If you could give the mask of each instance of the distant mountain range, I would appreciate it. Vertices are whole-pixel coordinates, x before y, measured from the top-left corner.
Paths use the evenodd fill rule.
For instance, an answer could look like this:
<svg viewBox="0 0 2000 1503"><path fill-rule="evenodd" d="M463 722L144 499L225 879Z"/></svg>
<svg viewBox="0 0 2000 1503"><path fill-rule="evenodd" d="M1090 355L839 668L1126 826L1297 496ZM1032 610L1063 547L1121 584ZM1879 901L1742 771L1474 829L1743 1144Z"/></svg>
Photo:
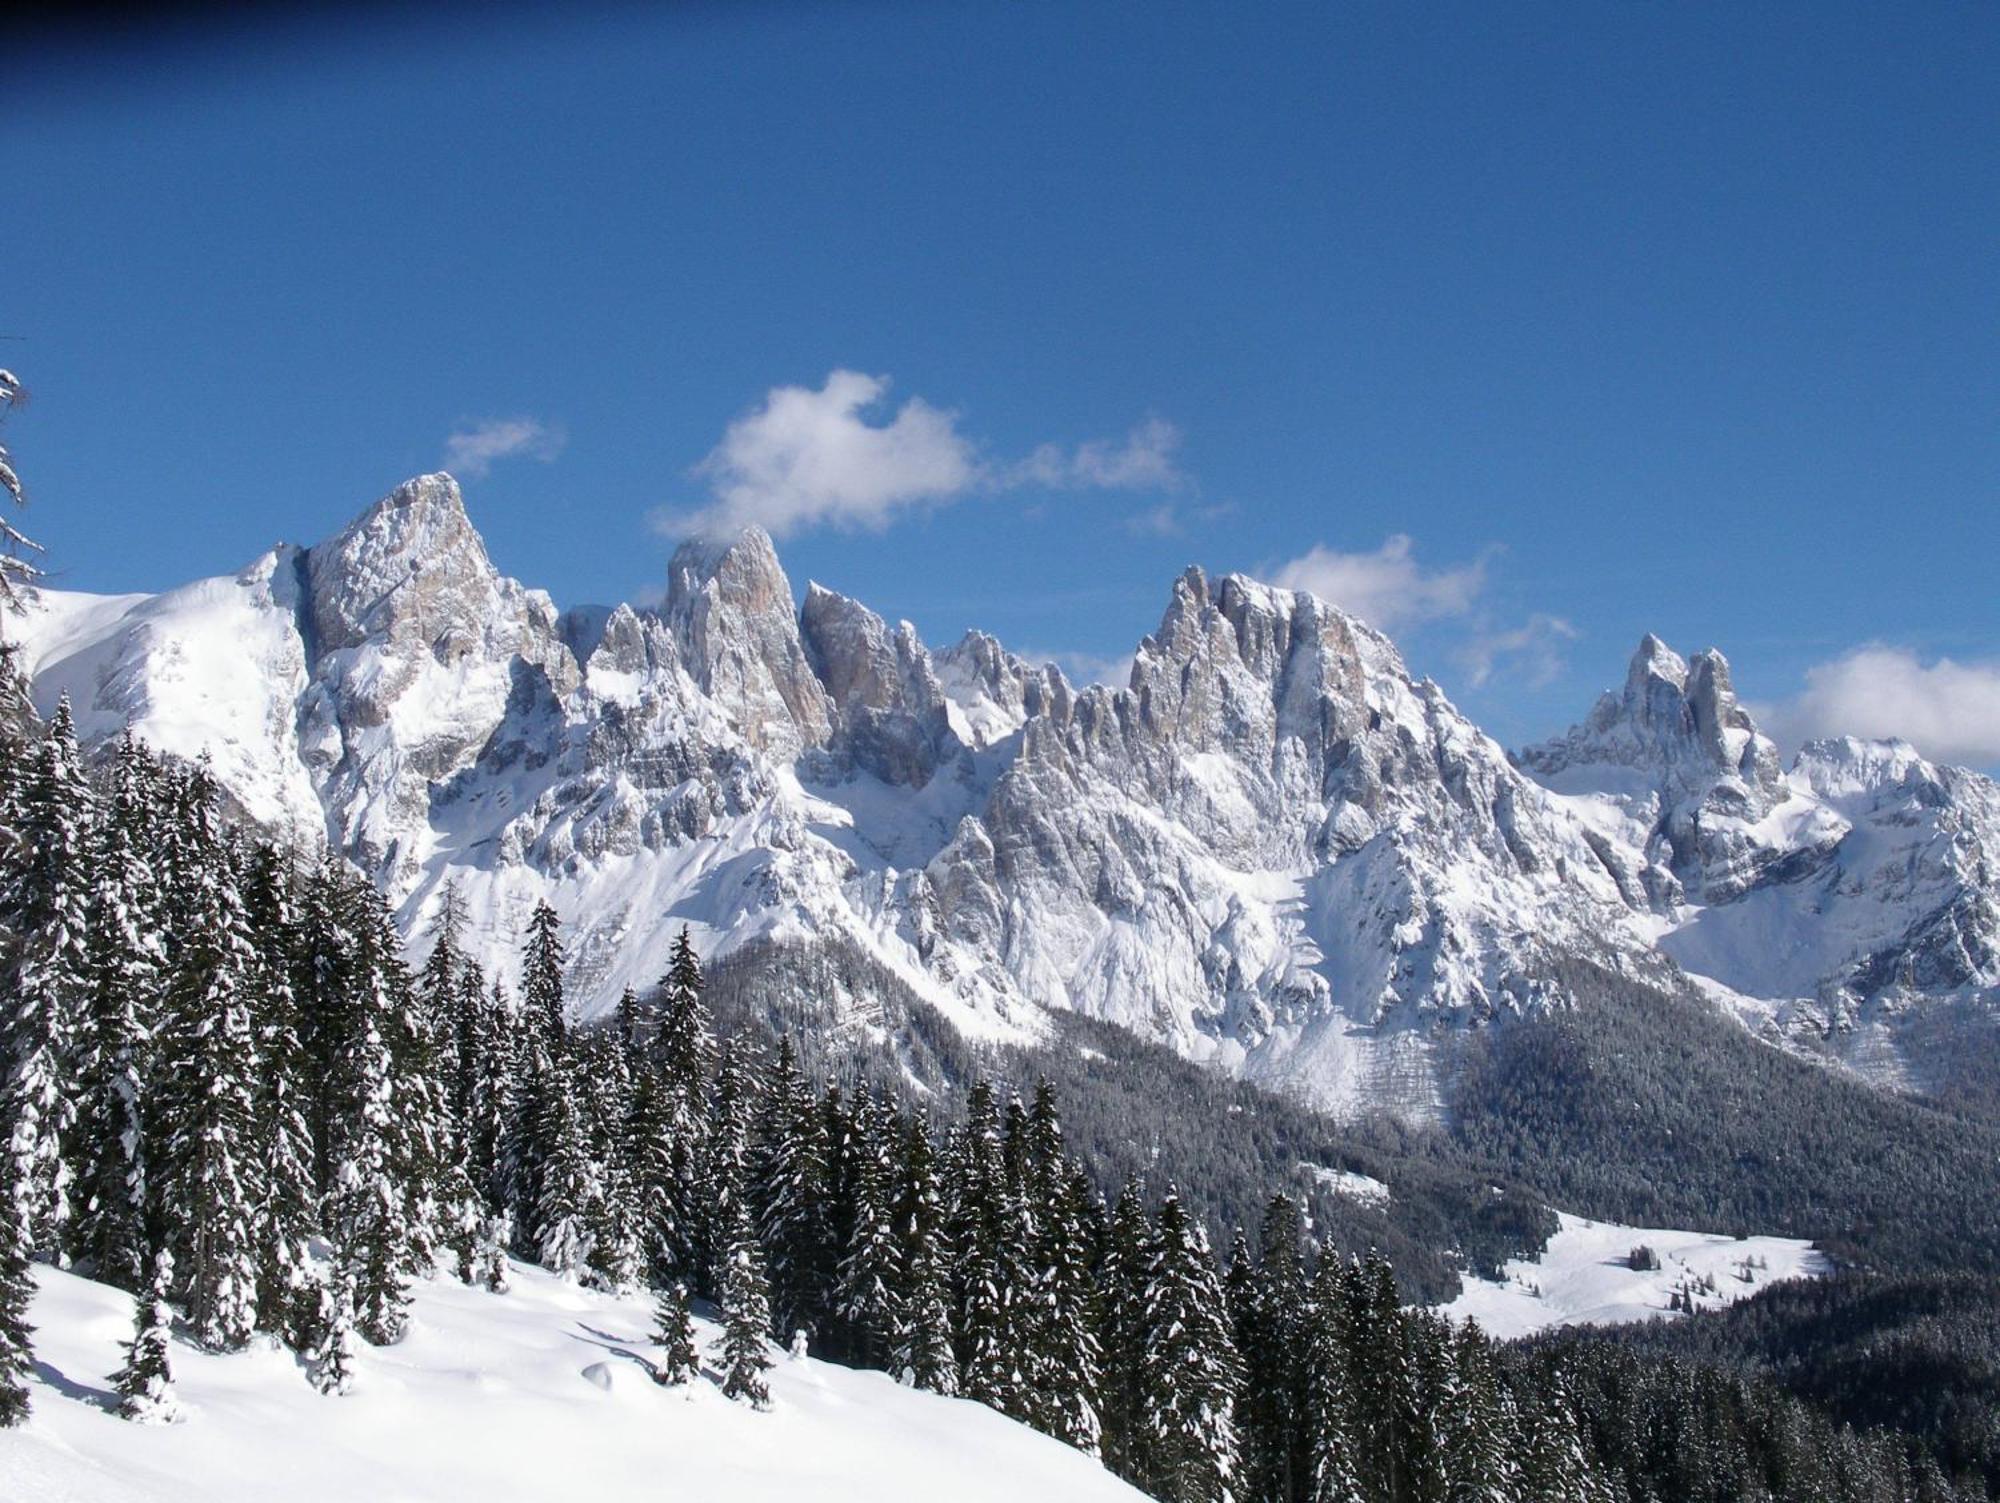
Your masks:
<svg viewBox="0 0 2000 1503"><path fill-rule="evenodd" d="M1685 971L1715 1004L1770 1043L1823 1056L1879 1085L1935 1089L1965 1028L1989 1031L2000 1000L2000 786L1974 772L1930 765L1904 742L1816 741L1787 768L1735 697L1724 658L1642 642L1625 681L1564 737L1510 755L1404 664L1391 640L1315 596L1191 569L1174 582L1158 629L1139 644L1127 686L1079 688L978 632L939 652L854 600L810 584L800 605L764 533L681 548L661 607L558 610L546 594L498 575L448 475L412 479L324 544L274 549L242 571L150 597L44 592L14 624L43 711L66 693L89 743L131 730L171 754L201 756L251 819L331 844L377 878L417 937L448 882L466 899L480 960L508 976L526 915L546 897L566 919L573 994L590 1013L656 978L683 923L711 958L759 947L855 949L973 1039L1047 1038L1050 1009L1074 1010L1336 1111L1375 1106L1418 1120L1442 1109L1441 1041L1592 1000L1571 990L1578 967L1669 986ZM824 1005L867 1029L880 999L849 994Z"/></svg>

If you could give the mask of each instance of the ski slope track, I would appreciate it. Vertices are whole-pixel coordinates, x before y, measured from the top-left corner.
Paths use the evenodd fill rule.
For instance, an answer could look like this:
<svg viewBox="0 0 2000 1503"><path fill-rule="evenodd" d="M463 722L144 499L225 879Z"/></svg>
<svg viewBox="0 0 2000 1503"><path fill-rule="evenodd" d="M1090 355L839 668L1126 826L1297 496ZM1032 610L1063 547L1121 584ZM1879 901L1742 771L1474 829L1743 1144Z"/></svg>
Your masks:
<svg viewBox="0 0 2000 1503"><path fill-rule="evenodd" d="M322 1397L289 1351L267 1348L230 1356L209 1356L176 1340L171 1351L182 1422L141 1426L116 1417L108 1380L131 1333L132 1299L121 1291L42 1266L31 1318L38 1329L32 1416L23 1428L0 1431L0 1475L8 1498L48 1503L346 1503L362 1497L409 1503L541 1503L550 1499L724 1498L745 1503L926 1503L937 1498L993 1503L1032 1498L1134 1503L1142 1497L1090 1458L978 1404L903 1388L887 1376L773 1353L768 1413L726 1399L709 1373L690 1385L665 1389L650 1380L650 1301L588 1292L527 1265L514 1265L508 1294L492 1294L443 1277L416 1285L410 1333L394 1347L358 1346L353 1392ZM696 1335L704 1354L720 1346L721 1330L697 1318Z"/></svg>
<svg viewBox="0 0 2000 1503"><path fill-rule="evenodd" d="M323 544L275 549L240 572L152 597L47 593L15 624L41 709L69 694L86 740L100 745L129 729L176 756L207 755L235 804L265 826L333 845L388 890L416 948L448 882L465 898L481 963L511 979L524 919L545 898L565 919L572 996L587 1014L656 979L683 923L709 958L748 947L839 945L978 1040L1035 1041L1055 1008L1078 1011L1334 1110L1385 1109L1418 1120L1442 1111L1444 1045L1467 1032L1579 1001L1558 980L1568 959L1672 986L1690 974L1719 1005L1771 1042L1822 1054L1881 1083L1926 1088L1949 1034L1913 1021L1945 1014L1985 1028L2000 996L2000 790L1978 774L1930 765L1901 743L1818 742L1787 769L1738 703L1719 653L1684 660L1648 637L1626 682L1565 737L1510 758L1368 626L1311 595L1189 569L1121 686L1079 688L976 631L944 651L818 584L797 595L761 531L680 549L660 608L569 609L495 571L450 476L413 479ZM827 1026L882 1027L879 998L825 998Z"/></svg>

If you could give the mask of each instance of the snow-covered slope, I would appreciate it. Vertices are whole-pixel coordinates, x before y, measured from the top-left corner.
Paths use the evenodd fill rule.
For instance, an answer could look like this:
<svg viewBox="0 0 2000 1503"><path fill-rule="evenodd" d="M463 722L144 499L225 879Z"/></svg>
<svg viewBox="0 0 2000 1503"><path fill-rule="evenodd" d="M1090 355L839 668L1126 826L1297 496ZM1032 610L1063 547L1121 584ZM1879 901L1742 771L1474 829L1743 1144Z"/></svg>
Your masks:
<svg viewBox="0 0 2000 1503"><path fill-rule="evenodd" d="M1603 697L1588 720L1557 740L1522 752L1519 761L1588 826L1632 904L1656 915L1660 948L1745 1018L1779 1038L1816 1044L1877 1080L1922 1087L1950 1035L1914 1038L1909 1025L1927 1002L1966 1002L1974 1016L2000 1008L2000 786L1977 773L1927 764L1907 743L1840 740L1807 744L1788 772L1732 693L1726 661L1711 651L1686 662L1650 636L1635 655L1624 689Z"/></svg>
<svg viewBox="0 0 2000 1503"><path fill-rule="evenodd" d="M255 817L326 837L385 885L416 934L449 880L467 900L482 961L505 976L531 905L547 897L567 921L573 994L587 1011L655 978L682 923L710 955L735 947L839 945L976 1037L1034 1039L1053 1008L1074 1009L1330 1106L1377 1105L1420 1117L1440 1107L1440 1039L1570 1000L1558 979L1575 956L1626 974L1668 976L1681 958L1761 1026L1810 1027L1793 1006L1831 966L1857 998L1993 985L1992 784L1876 751L1820 749L1788 776L1736 702L1719 655L1684 663L1650 638L1629 684L1565 741L1512 761L1372 629L1308 594L1188 570L1121 687L1077 688L977 632L934 656L911 629L814 584L801 605L762 532L679 550L662 608L557 611L546 596L497 575L449 476L409 482L323 545L279 549L242 573L152 598L46 595L21 624L38 704L70 692L91 738L132 729L181 755L208 749L225 784ZM827 997L828 1023L874 1027L869 997ZM1838 924L1814 920L1837 897Z"/></svg>
<svg viewBox="0 0 2000 1503"><path fill-rule="evenodd" d="M47 1503L347 1503L364 1497L426 1503L724 1499L752 1503L1058 1499L1109 1503L1141 1497L1091 1459L977 1404L899 1388L888 1376L774 1354L771 1411L760 1413L724 1398L712 1380L666 1390L649 1380L648 1303L584 1291L528 1266L514 1267L511 1292L499 1296L444 1280L417 1286L411 1334L394 1348L360 1347L353 1393L325 1398L312 1389L293 1355L280 1349L211 1357L176 1342L172 1352L184 1422L140 1427L110 1414L107 1375L116 1370L132 1321L129 1295L44 1267L33 1309L38 1359L29 1424L0 1432L0 1497ZM719 1344L719 1330L696 1320L704 1352Z"/></svg>
<svg viewBox="0 0 2000 1503"><path fill-rule="evenodd" d="M1490 1335L1507 1340L1560 1326L1626 1323L1676 1315L1674 1295L1684 1293L1697 1310L1714 1309L1748 1297L1778 1281L1822 1276L1831 1271L1830 1262L1807 1242L1770 1236L1739 1237L1591 1221L1561 1212L1560 1228L1537 1259L1509 1261L1498 1281L1467 1278L1460 1295L1442 1310L1456 1319L1475 1319ZM1659 1267L1633 1269L1630 1255L1641 1247L1652 1249Z"/></svg>

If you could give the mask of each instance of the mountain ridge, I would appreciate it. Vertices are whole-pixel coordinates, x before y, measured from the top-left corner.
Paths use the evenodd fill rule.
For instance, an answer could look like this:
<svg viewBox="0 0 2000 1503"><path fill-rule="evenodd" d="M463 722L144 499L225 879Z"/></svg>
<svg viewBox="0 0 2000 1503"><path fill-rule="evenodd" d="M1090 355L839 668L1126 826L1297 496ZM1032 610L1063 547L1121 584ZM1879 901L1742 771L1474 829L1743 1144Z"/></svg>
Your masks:
<svg viewBox="0 0 2000 1503"><path fill-rule="evenodd" d="M407 481L323 544L275 549L239 573L150 597L39 596L20 631L38 704L69 692L88 741L132 729L176 756L209 755L222 784L259 823L319 835L382 883L414 937L450 882L467 902L478 957L507 976L526 913L546 897L569 924L572 992L590 1012L655 977L682 922L713 952L759 944L855 943L972 1038L1034 1039L1049 1007L1074 1010L1329 1107L1436 1116L1451 1038L1579 1000L1553 980L1568 955L1634 978L1690 975L1763 1038L1839 1059L1879 1083L1925 1086L1928 1066L1907 1025L1935 997L1990 1010L2000 983L2000 795L1990 781L1882 743L1814 743L1787 769L1736 697L1720 652L1682 658L1648 635L1625 681L1565 736L1510 755L1407 667L1391 639L1315 596L1191 567L1174 581L1158 628L1139 643L1126 685L1077 687L976 631L933 653L914 630L813 582L798 599L766 534L682 545L661 606L571 609L498 574L449 475Z"/></svg>

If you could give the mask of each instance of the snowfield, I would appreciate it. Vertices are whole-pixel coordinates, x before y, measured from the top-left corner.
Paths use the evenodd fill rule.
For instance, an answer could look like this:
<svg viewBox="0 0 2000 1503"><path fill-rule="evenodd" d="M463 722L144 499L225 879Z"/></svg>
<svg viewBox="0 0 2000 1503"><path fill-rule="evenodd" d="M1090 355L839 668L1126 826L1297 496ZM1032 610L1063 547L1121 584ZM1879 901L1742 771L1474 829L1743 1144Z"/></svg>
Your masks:
<svg viewBox="0 0 2000 1503"><path fill-rule="evenodd" d="M597 1295L517 1263L511 1292L499 1296L443 1278L417 1287L409 1336L390 1349L359 1344L355 1391L343 1398L316 1394L290 1352L262 1348L231 1356L208 1356L176 1341L172 1355L185 1422L150 1428L110 1414L109 1381L130 1333L132 1300L120 1290L40 1267L33 1414L26 1428L0 1432L0 1498L38 1503L245 1503L285 1502L506 1503L510 1500L742 1500L869 1500L1138 1500L1142 1497L1087 1457L977 1404L903 1389L885 1375L774 1354L772 1411L760 1413L724 1398L713 1382L663 1390L648 1377L650 1301ZM719 1344L720 1329L696 1320L704 1352Z"/></svg>
<svg viewBox="0 0 2000 1503"><path fill-rule="evenodd" d="M1723 1234L1625 1226L1559 1213L1561 1227L1538 1260L1510 1260L1499 1283L1467 1277L1459 1296L1441 1311L1458 1320L1473 1318L1494 1338L1511 1339L1562 1326L1625 1323L1675 1315L1669 1304L1675 1291L1687 1285L1699 1310L1717 1309L1752 1295L1780 1280L1823 1276L1831 1271L1831 1262L1808 1242L1765 1235L1741 1239ZM1656 1270L1634 1271L1628 1257L1639 1246L1651 1247L1661 1266Z"/></svg>

